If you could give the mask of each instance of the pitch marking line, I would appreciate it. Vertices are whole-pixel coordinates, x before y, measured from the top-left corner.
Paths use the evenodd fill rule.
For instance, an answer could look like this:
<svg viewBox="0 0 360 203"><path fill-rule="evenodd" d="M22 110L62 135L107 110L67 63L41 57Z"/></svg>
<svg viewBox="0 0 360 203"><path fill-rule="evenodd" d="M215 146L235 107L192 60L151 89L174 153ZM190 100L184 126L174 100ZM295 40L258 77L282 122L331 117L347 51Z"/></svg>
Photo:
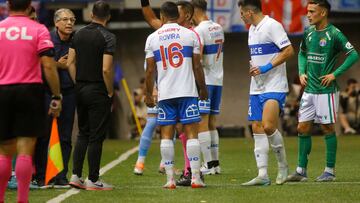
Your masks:
<svg viewBox="0 0 360 203"><path fill-rule="evenodd" d="M207 185L207 188L232 188L243 189L258 188L277 187L284 187L287 185L321 185L325 186L338 185L360 185L360 182L329 182L325 183L315 182L300 182L302 183L294 182L289 182L291 183L286 183L282 186L280 186L273 184L269 186L241 186L241 184L211 184ZM128 186L122 186L119 188L134 189L162 189L162 186L158 185L138 186L130 185L126 185ZM180 186L175 189L189 189L189 187L184 187Z"/></svg>
<svg viewBox="0 0 360 203"><path fill-rule="evenodd" d="M138 151L139 147L138 146L129 150L122 154L116 159L106 165L99 170L100 176L101 176L114 167L124 161L128 159L130 156ZM69 197L73 195L78 194L81 190L73 188L64 193L59 195L56 197L47 201L47 203L59 203L63 201Z"/></svg>

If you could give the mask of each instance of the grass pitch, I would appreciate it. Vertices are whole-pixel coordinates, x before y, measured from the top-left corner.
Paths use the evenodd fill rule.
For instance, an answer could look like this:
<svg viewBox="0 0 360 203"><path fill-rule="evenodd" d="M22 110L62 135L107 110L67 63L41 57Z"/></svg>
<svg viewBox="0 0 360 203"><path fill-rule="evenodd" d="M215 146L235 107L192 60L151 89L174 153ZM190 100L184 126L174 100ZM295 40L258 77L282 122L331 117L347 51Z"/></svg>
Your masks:
<svg viewBox="0 0 360 203"><path fill-rule="evenodd" d="M106 173L101 178L117 187L112 191L83 191L66 199L64 202L74 203L91 202L111 203L116 202L196 202L202 203L223 202L327 202L360 202L360 175L359 171L360 159L360 136L340 136L338 140L338 152L336 168L337 181L330 183L317 183L313 180L322 173L325 165L325 149L323 137L313 137L313 147L310 155L308 172L309 181L305 183L290 183L280 186L274 185L263 187L241 187L241 183L249 180L257 175L257 171L253 151L253 140L242 138L220 139L220 158L222 171L222 175L208 176L204 177L208 188L200 189L195 189L180 187L174 190L166 190L161 187L166 181L166 177L157 172L160 159L159 140L154 140L146 160L144 176L133 176L133 169L137 156L137 152ZM121 154L138 145L137 141L119 141L107 140L104 144L102 166L117 158ZM45 202L68 190L46 189L48 190L34 190L30 192L30 202ZM285 138L287 157L290 168L290 173L294 171L297 161L297 137L292 137ZM277 164L272 151L270 151L269 170L270 177L274 184L277 171ZM175 162L176 168L182 168L183 162L180 140L176 142L176 157ZM16 202L16 191L7 190L5 202ZM85 175L87 170L85 167Z"/></svg>

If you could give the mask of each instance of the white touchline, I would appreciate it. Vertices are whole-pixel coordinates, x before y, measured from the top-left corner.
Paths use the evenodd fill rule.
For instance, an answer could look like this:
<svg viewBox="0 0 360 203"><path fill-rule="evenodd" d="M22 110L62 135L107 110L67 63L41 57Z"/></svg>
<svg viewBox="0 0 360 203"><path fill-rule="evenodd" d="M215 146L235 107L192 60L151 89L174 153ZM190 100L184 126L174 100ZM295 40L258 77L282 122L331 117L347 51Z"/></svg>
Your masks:
<svg viewBox="0 0 360 203"><path fill-rule="evenodd" d="M100 176L106 173L106 172L122 162L128 159L130 156L138 151L139 147L138 146L129 150L122 154L116 159L106 165L100 169L99 174L100 172ZM56 197L52 199L47 201L47 203L59 203L63 201L67 198L71 196L79 193L80 191L79 189L75 189L73 188L64 193L59 195Z"/></svg>

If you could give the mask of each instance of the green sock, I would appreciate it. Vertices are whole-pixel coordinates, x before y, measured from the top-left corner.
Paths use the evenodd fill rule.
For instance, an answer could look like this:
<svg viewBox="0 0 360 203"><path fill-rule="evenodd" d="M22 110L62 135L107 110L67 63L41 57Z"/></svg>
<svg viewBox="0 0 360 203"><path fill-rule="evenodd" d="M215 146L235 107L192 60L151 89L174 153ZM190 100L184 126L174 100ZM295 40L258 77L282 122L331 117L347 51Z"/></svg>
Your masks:
<svg viewBox="0 0 360 203"><path fill-rule="evenodd" d="M326 166L330 168L334 168L335 166L336 159L337 143L337 138L335 133L332 133L325 136L326 148Z"/></svg>
<svg viewBox="0 0 360 203"><path fill-rule="evenodd" d="M299 134L298 139L299 137L298 152L298 166L303 168L307 168L308 160L308 155L309 155L311 151L312 143L311 136L307 134Z"/></svg>

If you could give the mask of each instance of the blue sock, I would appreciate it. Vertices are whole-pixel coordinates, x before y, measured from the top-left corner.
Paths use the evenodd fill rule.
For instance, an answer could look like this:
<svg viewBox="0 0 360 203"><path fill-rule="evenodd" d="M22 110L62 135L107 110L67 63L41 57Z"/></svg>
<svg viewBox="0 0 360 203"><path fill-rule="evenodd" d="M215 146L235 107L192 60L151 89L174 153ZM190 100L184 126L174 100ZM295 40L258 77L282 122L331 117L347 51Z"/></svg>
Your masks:
<svg viewBox="0 0 360 203"><path fill-rule="evenodd" d="M146 157L147 153L151 143L153 134L157 124L157 118L155 117L148 117L147 120L147 122L141 136L140 141L139 152L139 156Z"/></svg>

